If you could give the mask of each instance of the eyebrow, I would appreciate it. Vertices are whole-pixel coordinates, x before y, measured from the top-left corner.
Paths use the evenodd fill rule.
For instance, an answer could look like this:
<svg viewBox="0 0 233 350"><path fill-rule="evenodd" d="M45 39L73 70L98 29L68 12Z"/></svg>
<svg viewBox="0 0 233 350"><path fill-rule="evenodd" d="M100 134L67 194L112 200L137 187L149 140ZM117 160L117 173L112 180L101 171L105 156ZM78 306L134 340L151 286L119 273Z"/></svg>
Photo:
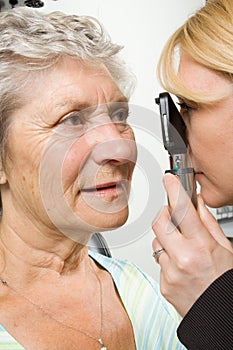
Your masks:
<svg viewBox="0 0 233 350"><path fill-rule="evenodd" d="M85 102L82 102L75 99L63 99L60 101L58 101L54 106L56 110L58 107L59 111L61 109L63 110L68 108L69 109L85 109L91 107L89 103Z"/></svg>
<svg viewBox="0 0 233 350"><path fill-rule="evenodd" d="M88 102L83 102L76 99L65 99L57 102L54 106L56 108L60 109L64 109L68 108L71 109L75 109L82 110L87 109L94 106L108 104L122 102L127 103L129 102L127 97L123 95L122 95L117 98L100 104L99 103L95 104L91 104Z"/></svg>

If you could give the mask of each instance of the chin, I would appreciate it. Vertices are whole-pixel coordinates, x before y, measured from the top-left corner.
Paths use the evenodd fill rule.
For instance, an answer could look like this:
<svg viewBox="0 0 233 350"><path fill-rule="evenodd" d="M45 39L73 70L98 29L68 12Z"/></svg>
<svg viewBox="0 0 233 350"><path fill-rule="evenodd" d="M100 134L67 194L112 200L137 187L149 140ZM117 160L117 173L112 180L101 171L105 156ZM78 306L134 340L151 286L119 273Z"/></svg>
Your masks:
<svg viewBox="0 0 233 350"><path fill-rule="evenodd" d="M201 194L204 201L206 205L212 208L218 208L229 205L232 205L233 200L228 199L221 194L217 194L211 193L211 194L207 192L201 190Z"/></svg>
<svg viewBox="0 0 233 350"><path fill-rule="evenodd" d="M89 228L90 233L91 232L99 232L110 231L118 228L124 225L128 218L128 207L126 207L120 211L116 211L112 213L103 213L97 211L93 211L87 216L83 217L82 215L81 220L86 228Z"/></svg>
<svg viewBox="0 0 233 350"><path fill-rule="evenodd" d="M116 229L124 225L126 222L128 218L128 211L127 213L123 213L120 215L115 215L115 217L114 217L111 215L106 215L103 221L101 219L102 223L99 223L99 231L111 231Z"/></svg>

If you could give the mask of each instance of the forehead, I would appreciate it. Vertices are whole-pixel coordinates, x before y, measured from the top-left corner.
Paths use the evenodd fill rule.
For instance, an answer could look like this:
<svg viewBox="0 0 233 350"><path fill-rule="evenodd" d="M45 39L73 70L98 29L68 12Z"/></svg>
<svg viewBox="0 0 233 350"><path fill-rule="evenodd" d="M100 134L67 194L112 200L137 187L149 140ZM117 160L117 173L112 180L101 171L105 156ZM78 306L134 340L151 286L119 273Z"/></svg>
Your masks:
<svg viewBox="0 0 233 350"><path fill-rule="evenodd" d="M229 85L229 80L221 74L216 71L209 68L199 63L186 53L182 53L179 66L179 70L178 74L181 79L188 89L189 89L196 93L201 92L210 92L211 90L217 92L217 90L221 91L222 88L226 88L226 84Z"/></svg>
<svg viewBox="0 0 233 350"><path fill-rule="evenodd" d="M115 82L107 69L104 65L87 65L80 62L79 60L70 58L66 58L58 64L55 68L51 73L55 82L54 91L54 95L58 94L58 95L62 94L66 98L66 94L71 95L79 95L79 97L85 96L85 100L92 102L96 99L100 102L100 101L107 102L108 100L121 99L126 99L122 93ZM60 83L59 87L56 83L56 79ZM65 103L65 98L62 102L60 103Z"/></svg>
<svg viewBox="0 0 233 350"><path fill-rule="evenodd" d="M24 109L30 111L34 111L33 116L41 118L54 119L75 109L82 109L112 102L127 102L127 99L120 90L105 66L101 65L87 65L82 63L77 59L68 57L61 60L52 68L37 75L30 85L30 90L26 98ZM27 113L28 117L32 117L32 113Z"/></svg>

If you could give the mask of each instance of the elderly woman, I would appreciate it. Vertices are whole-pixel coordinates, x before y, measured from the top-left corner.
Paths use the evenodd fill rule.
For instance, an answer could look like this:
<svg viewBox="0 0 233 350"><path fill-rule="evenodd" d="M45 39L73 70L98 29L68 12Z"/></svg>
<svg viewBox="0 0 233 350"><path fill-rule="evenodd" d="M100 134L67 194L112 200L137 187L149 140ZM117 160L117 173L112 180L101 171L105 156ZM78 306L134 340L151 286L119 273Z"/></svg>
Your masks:
<svg viewBox="0 0 233 350"><path fill-rule="evenodd" d="M0 244L0 349L58 350L87 349L131 350L136 349L183 349L176 335L178 317L172 306L167 303L159 293L157 284L130 262L115 260L87 250L87 244L93 232L113 229L125 223L128 215L127 200L136 157L136 149L132 130L127 123L130 84L132 80L118 54L121 48L112 42L96 20L83 16L71 16L60 13L43 14L27 9L17 9L1 14L0 29L1 177L0 175L2 208Z"/></svg>
<svg viewBox="0 0 233 350"><path fill-rule="evenodd" d="M188 349L233 349L233 247L205 206L218 207L226 205L233 205L233 187L232 183L233 165L233 72L233 0L211 0L173 34L163 51L159 67L160 78L164 87L179 98L182 118L186 124L190 155L200 187L200 193L197 212L186 195L177 178L170 174L165 175L165 184L171 207L165 207L153 225L156 237L153 243L154 250L165 248L158 260L161 267L161 291L184 318L178 330L179 337ZM179 229L171 223L171 211L179 225ZM179 68L177 71L177 59L180 55ZM176 199L179 192L179 200Z"/></svg>

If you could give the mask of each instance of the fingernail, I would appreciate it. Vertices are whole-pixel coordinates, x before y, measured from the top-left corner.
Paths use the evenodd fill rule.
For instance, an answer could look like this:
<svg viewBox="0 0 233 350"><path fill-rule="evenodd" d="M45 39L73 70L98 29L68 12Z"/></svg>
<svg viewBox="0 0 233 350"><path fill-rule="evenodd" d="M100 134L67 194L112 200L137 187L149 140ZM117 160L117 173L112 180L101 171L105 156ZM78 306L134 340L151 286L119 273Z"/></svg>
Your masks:
<svg viewBox="0 0 233 350"><path fill-rule="evenodd" d="M163 182L165 186L166 187L175 181L176 177L176 176L170 173L166 173L163 178Z"/></svg>

